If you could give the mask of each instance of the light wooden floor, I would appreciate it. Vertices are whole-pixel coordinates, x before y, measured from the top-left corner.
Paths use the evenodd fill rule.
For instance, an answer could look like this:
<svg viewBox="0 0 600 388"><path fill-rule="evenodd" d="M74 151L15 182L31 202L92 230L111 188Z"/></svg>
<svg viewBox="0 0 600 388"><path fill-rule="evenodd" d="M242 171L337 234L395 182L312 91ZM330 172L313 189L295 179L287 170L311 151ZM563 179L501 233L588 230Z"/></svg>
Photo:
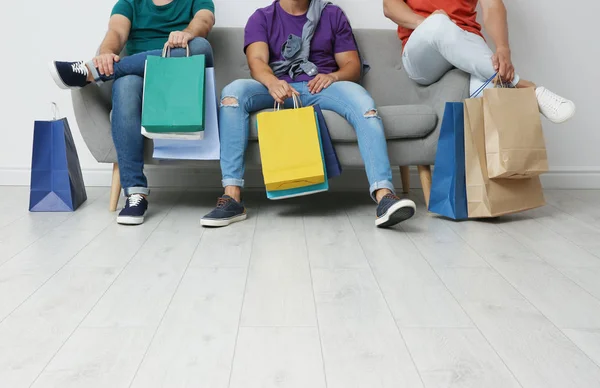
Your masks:
<svg viewBox="0 0 600 388"><path fill-rule="evenodd" d="M277 388L431 388L448 387L499 388L591 388L600 387L600 191L548 191L549 207L496 221L454 223L426 215L421 202L419 216L395 230L377 230L374 226L374 206L366 195L325 194L294 201L268 202L259 192L246 197L250 220L222 230L202 230L198 219L213 206L218 193L154 191L150 216L142 227L119 227L107 209L109 189L89 189L90 200L75 214L27 214L28 189L0 187L0 387L115 388L124 387Z"/></svg>

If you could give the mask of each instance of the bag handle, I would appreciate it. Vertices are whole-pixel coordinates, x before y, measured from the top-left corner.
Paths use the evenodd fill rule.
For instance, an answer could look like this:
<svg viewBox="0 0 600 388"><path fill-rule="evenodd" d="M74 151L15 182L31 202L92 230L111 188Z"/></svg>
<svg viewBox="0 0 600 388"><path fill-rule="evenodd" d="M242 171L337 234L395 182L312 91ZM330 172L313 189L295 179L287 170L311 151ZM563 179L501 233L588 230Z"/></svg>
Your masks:
<svg viewBox="0 0 600 388"><path fill-rule="evenodd" d="M293 94L292 97L294 104L294 109L298 109L303 107L302 103L298 95ZM279 111L281 107L279 103L275 101L274 106L274 111Z"/></svg>
<svg viewBox="0 0 600 388"><path fill-rule="evenodd" d="M510 88L509 84L504 82L502 78L497 74L499 73L495 73L492 77L487 80L483 85L472 94L469 98L473 98L477 96L493 81L494 85L494 87L505 88Z"/></svg>
<svg viewBox="0 0 600 388"><path fill-rule="evenodd" d="M53 120L58 120L58 119L60 116L60 112L58 106L56 102L51 102L53 118Z"/></svg>
<svg viewBox="0 0 600 388"><path fill-rule="evenodd" d="M500 76L499 76L494 79L494 86L496 87L505 88L509 88L509 85L503 81L502 77Z"/></svg>
<svg viewBox="0 0 600 388"><path fill-rule="evenodd" d="M472 94L469 98L474 98L478 96L493 80L497 77L498 73L495 73L492 77L487 80L486 81L483 85Z"/></svg>
<svg viewBox="0 0 600 388"><path fill-rule="evenodd" d="M171 48L168 44L168 42L167 42L164 47L162 53L162 57L165 58L170 58L171 56ZM186 45L186 57L190 57L190 52L189 45Z"/></svg>

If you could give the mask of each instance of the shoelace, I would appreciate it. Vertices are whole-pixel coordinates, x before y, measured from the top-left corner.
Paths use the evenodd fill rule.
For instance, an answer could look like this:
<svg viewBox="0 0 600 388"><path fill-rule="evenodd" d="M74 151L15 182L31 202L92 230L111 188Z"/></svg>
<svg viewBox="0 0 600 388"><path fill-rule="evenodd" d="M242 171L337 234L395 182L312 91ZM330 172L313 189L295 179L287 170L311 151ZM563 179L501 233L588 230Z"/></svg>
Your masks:
<svg viewBox="0 0 600 388"><path fill-rule="evenodd" d="M538 99L542 104L544 108L550 109L554 112L557 112L558 108L561 104L566 102L566 100L545 88L540 95Z"/></svg>
<svg viewBox="0 0 600 388"><path fill-rule="evenodd" d="M80 62L75 62L71 65L72 67L72 71L75 73L83 75L87 77L88 73L88 70L83 61L78 61Z"/></svg>
<svg viewBox="0 0 600 388"><path fill-rule="evenodd" d="M231 199L227 198L220 197L217 202L217 208L221 208L227 205L230 201L230 200Z"/></svg>
<svg viewBox="0 0 600 388"><path fill-rule="evenodd" d="M393 194L388 194L383 197L385 198L392 199L397 201L401 199L397 196Z"/></svg>
<svg viewBox="0 0 600 388"><path fill-rule="evenodd" d="M143 199L144 199L142 195L136 194L132 194L128 199L129 208L130 207L135 207L139 205Z"/></svg>

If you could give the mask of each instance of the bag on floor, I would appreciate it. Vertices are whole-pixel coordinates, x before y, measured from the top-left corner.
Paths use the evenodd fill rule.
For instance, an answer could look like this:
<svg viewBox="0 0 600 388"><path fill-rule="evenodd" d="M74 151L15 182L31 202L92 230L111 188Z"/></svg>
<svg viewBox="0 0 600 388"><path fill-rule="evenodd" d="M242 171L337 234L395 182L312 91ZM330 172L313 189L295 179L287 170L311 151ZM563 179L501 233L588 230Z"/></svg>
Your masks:
<svg viewBox="0 0 600 388"><path fill-rule="evenodd" d="M482 98L466 99L464 105L465 129L465 166L468 212L469 218L479 218L494 217L523 211L543 206L545 202L543 191L539 176L521 179L490 179L488 172L488 165L486 161L486 145L484 125L484 102Z"/></svg>
<svg viewBox="0 0 600 388"><path fill-rule="evenodd" d="M485 129L485 139L487 168L490 179L502 178L519 179L537 176L548 171L548 161L544 137L537 100L534 88L493 88L484 90L483 95L483 113Z"/></svg>
<svg viewBox="0 0 600 388"><path fill-rule="evenodd" d="M169 138L199 140L203 138L205 121L205 55L190 56L188 47L188 57L170 58L170 49L164 49L162 57L149 56L146 61L142 115L142 133L148 138Z"/></svg>
<svg viewBox="0 0 600 388"><path fill-rule="evenodd" d="M258 136L264 181L267 191L275 191L292 189L320 184L325 182L325 171L318 127L315 112L313 107L300 108L298 99L294 98L295 108L260 113L257 117Z"/></svg>
<svg viewBox="0 0 600 388"><path fill-rule="evenodd" d="M87 200L87 196L76 147L66 118L57 119L56 114L53 121L36 121L34 125L33 150L31 172L30 200L29 211L34 212L65 212L74 211Z"/></svg>
<svg viewBox="0 0 600 388"><path fill-rule="evenodd" d="M154 146L153 158L166 161L171 160L220 160L220 144L218 122L217 98L216 93L214 68L207 68L205 77L206 81L205 96L205 124L204 137L200 140L164 139L160 137L153 140Z"/></svg>
<svg viewBox="0 0 600 388"><path fill-rule="evenodd" d="M456 220L468 218L465 179L464 126L464 114L463 103L448 102L445 107L444 116L440 130L429 204L429 211Z"/></svg>
<svg viewBox="0 0 600 388"><path fill-rule="evenodd" d="M317 117L317 121L319 129L327 176L327 180L341 175L342 171L342 167L332 142L329 130L321 109L319 105L313 105Z"/></svg>

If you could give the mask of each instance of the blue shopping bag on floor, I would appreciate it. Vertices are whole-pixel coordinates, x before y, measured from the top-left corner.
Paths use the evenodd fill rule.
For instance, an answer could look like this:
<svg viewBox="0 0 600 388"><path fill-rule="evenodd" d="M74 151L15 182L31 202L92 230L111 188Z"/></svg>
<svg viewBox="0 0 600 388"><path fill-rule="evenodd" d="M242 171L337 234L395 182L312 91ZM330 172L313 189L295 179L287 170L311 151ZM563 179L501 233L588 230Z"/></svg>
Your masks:
<svg viewBox="0 0 600 388"><path fill-rule="evenodd" d="M342 172L342 167L332 142L328 128L321 109L319 105L313 105L314 109L316 113L319 130L321 136L321 140L327 175L329 179L340 176Z"/></svg>
<svg viewBox="0 0 600 388"><path fill-rule="evenodd" d="M50 121L36 121L34 127L33 150L31 172L30 203L29 208L30 212L67 212L76 210L87 198L84 182L77 152L67 119L63 118Z"/></svg>
<svg viewBox="0 0 600 388"><path fill-rule="evenodd" d="M429 211L455 220L468 219L466 188L465 165L464 124L464 104L456 102L447 102L440 131L433 175L429 206Z"/></svg>

